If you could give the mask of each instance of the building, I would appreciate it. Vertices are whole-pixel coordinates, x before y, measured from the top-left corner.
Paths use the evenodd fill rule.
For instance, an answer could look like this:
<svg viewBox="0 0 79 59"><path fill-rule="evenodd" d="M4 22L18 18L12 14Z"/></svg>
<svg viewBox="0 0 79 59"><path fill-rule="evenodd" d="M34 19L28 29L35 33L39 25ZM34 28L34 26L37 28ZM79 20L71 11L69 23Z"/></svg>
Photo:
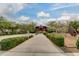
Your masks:
<svg viewBox="0 0 79 59"><path fill-rule="evenodd" d="M43 25L39 24L41 25L36 25L35 29L36 27L36 31L40 32L47 31L47 27L44 25Z"/></svg>

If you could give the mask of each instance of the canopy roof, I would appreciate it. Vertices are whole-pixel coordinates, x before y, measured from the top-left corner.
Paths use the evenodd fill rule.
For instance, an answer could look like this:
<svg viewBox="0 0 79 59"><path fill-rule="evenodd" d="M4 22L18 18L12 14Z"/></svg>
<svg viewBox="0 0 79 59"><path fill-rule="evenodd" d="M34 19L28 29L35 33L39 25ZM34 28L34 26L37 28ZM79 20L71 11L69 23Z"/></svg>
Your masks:
<svg viewBox="0 0 79 59"><path fill-rule="evenodd" d="M47 26L45 24L41 23L37 23L36 26Z"/></svg>

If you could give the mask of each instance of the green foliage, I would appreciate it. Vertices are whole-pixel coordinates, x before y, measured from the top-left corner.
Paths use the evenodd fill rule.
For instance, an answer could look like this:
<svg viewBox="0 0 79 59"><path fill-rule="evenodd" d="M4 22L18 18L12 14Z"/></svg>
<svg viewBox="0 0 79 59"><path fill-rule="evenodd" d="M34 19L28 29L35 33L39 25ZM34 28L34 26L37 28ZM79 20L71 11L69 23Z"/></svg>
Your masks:
<svg viewBox="0 0 79 59"><path fill-rule="evenodd" d="M71 21L69 24L69 26L71 26L77 30L77 29L79 26L79 21Z"/></svg>
<svg viewBox="0 0 79 59"><path fill-rule="evenodd" d="M47 34L46 32L46 36L54 43L58 46L60 47L64 46L64 37L60 35L56 34Z"/></svg>
<svg viewBox="0 0 79 59"><path fill-rule="evenodd" d="M43 34L47 36L48 33L47 32L43 32Z"/></svg>
<svg viewBox="0 0 79 59"><path fill-rule="evenodd" d="M0 35L8 35L12 34L10 35L15 34L24 34L28 32L29 31L31 33L35 33L36 29L35 31L35 27L36 23L30 22L32 23L25 24L21 23L21 24L7 20L6 18L1 16L0 19L0 33L1 31ZM6 32L6 30L7 30L7 31Z"/></svg>
<svg viewBox="0 0 79 59"><path fill-rule="evenodd" d="M79 34L79 28L78 26L77 31Z"/></svg>
<svg viewBox="0 0 79 59"><path fill-rule="evenodd" d="M48 27L53 28L53 30L57 32L57 30L60 26L60 24L55 21L51 21L53 22L49 21L47 24L47 26L50 26Z"/></svg>
<svg viewBox="0 0 79 59"><path fill-rule="evenodd" d="M56 28L60 26L59 25L56 21L51 21L53 22L48 22L47 26L48 24L48 26Z"/></svg>
<svg viewBox="0 0 79 59"><path fill-rule="evenodd" d="M10 35L15 34L17 34L16 31L13 31L9 33Z"/></svg>
<svg viewBox="0 0 79 59"><path fill-rule="evenodd" d="M64 37L60 35L54 35L52 40L50 41L53 41L56 45L60 46L64 46Z"/></svg>
<svg viewBox="0 0 79 59"><path fill-rule="evenodd" d="M55 29L51 28L48 28L47 31L49 33L55 32Z"/></svg>
<svg viewBox="0 0 79 59"><path fill-rule="evenodd" d="M79 48L79 37L76 42L76 46L78 50Z"/></svg>
<svg viewBox="0 0 79 59"><path fill-rule="evenodd" d="M16 31L15 30L17 30L19 28L20 25L19 24L17 24L15 22L12 22L3 17L0 17L0 30L3 34L0 35L16 34ZM10 30L8 31L8 30ZM9 32L9 31L11 31ZM7 30L7 31L6 31Z"/></svg>
<svg viewBox="0 0 79 59"><path fill-rule="evenodd" d="M27 24L26 25L27 31L29 31L31 33L35 33L36 31L35 26L36 24L32 22L33 23Z"/></svg>
<svg viewBox="0 0 79 59"><path fill-rule="evenodd" d="M8 50L14 47L28 39L27 37L17 37L13 38L9 38L5 39L0 42L1 48L1 50Z"/></svg>
<svg viewBox="0 0 79 59"><path fill-rule="evenodd" d="M29 38L32 38L33 36L34 35L30 35Z"/></svg>
<svg viewBox="0 0 79 59"><path fill-rule="evenodd" d="M31 33L35 33L37 31L33 28L32 28L28 31Z"/></svg>

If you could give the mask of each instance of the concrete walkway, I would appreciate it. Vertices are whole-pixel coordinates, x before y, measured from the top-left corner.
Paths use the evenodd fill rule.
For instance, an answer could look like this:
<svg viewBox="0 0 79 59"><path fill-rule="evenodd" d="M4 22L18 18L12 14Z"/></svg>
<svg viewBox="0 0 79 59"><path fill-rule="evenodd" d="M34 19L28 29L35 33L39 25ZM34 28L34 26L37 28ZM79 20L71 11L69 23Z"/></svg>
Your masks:
<svg viewBox="0 0 79 59"><path fill-rule="evenodd" d="M58 56L64 55L64 52L58 47L51 42L46 36L42 34L39 34L35 36L27 41L26 41L23 43L14 48L3 54L1 55L6 56L52 56L57 55L55 56L59 55Z"/></svg>

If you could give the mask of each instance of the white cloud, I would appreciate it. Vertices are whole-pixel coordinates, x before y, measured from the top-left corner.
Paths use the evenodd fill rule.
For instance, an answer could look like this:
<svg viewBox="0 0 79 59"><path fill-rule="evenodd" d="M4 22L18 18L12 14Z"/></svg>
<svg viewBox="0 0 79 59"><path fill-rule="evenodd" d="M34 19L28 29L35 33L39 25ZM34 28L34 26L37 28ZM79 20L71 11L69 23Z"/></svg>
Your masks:
<svg viewBox="0 0 79 59"><path fill-rule="evenodd" d="M37 13L37 17L50 17L50 14L42 11Z"/></svg>
<svg viewBox="0 0 79 59"><path fill-rule="evenodd" d="M20 23L31 23L33 21L29 19L31 18L29 16L25 16L23 15L21 16L20 16L14 19L16 20L12 20L15 22Z"/></svg>
<svg viewBox="0 0 79 59"><path fill-rule="evenodd" d="M66 12L62 13L61 17L58 18L58 20L69 20L67 21L74 20L79 20L79 14L73 13L69 13Z"/></svg>
<svg viewBox="0 0 79 59"><path fill-rule="evenodd" d="M45 19L47 18L43 19L40 19L41 24L42 23L46 23L50 21L54 21L56 19L51 18Z"/></svg>
<svg viewBox="0 0 79 59"><path fill-rule="evenodd" d="M75 6L79 6L79 4L71 4L67 5L55 4L56 6L50 10L52 10L52 11L64 8Z"/></svg>
<svg viewBox="0 0 79 59"><path fill-rule="evenodd" d="M26 16L21 16L20 15L19 20L24 21L26 21L30 19L30 17Z"/></svg>
<svg viewBox="0 0 79 59"><path fill-rule="evenodd" d="M53 6L56 7L63 5L60 3L54 3Z"/></svg>
<svg viewBox="0 0 79 59"><path fill-rule="evenodd" d="M44 25L48 22L51 21L55 21L57 19L51 18L39 18L41 19L36 19L32 21L35 22L39 25ZM39 21L40 21L40 22L39 23Z"/></svg>
<svg viewBox="0 0 79 59"><path fill-rule="evenodd" d="M16 4L0 4L0 14L7 14L12 13L16 13L24 8L24 6L28 5L27 4L23 4L19 3L21 4L18 3Z"/></svg>
<svg viewBox="0 0 79 59"><path fill-rule="evenodd" d="M75 13L71 13L66 12L62 13L62 15L67 16L79 16L79 14Z"/></svg>
<svg viewBox="0 0 79 59"><path fill-rule="evenodd" d="M62 16L57 19L58 20L68 20L72 17L68 16Z"/></svg>

